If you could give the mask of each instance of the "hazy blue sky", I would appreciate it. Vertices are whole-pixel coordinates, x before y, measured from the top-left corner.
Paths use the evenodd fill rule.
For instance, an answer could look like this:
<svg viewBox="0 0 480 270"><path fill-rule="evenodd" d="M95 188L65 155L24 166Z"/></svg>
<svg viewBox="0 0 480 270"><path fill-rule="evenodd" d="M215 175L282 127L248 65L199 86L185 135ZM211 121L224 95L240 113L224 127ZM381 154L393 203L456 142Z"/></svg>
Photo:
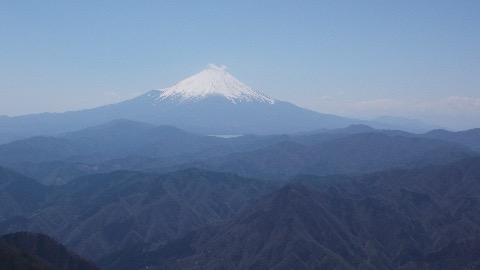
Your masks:
<svg viewBox="0 0 480 270"><path fill-rule="evenodd" d="M480 127L480 1L297 1L100 1L46 1L0 0L0 115L15 115L48 111L62 111L86 108L130 98L154 88L164 88L200 71L210 63L228 66L230 73L253 88L270 96L321 112L366 119L384 115L409 117L457 129Z"/></svg>

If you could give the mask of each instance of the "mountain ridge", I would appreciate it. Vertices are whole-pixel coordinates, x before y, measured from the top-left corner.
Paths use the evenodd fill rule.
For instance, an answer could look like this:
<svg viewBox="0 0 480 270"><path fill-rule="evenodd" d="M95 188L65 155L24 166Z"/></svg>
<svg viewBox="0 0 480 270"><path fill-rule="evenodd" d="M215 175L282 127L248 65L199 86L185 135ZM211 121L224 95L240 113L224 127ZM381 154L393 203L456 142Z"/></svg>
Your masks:
<svg viewBox="0 0 480 270"><path fill-rule="evenodd" d="M0 219L0 234L22 231L33 231L45 233L57 239L80 255L92 259L97 259L109 253L133 244L167 241L206 225L219 222L232 216L251 201L270 191L276 186L256 179L242 177L228 173L210 172L197 169L188 169L165 174L146 173L129 171L117 171L80 177L63 186L53 187L44 187L50 195L39 200L26 209ZM12 201L25 206L31 199L21 194L12 194ZM32 182L20 182L23 178L18 174L13 180L29 190L40 184ZM5 191L0 185L0 196ZM1 204L2 209L9 207Z"/></svg>
<svg viewBox="0 0 480 270"><path fill-rule="evenodd" d="M226 223L197 230L185 236L142 254L131 252L132 256L142 256L150 269L359 269L472 269L480 263L477 255L479 251L480 213L478 209L480 187L479 178L480 158L469 158L444 165L427 166L419 169L393 170L358 176L347 176L345 180L327 183L321 178L310 182L309 176L302 176L303 180L289 184L257 200ZM133 259L123 252L124 258L111 256L111 262L102 262L106 269L116 269L109 266L122 262L125 266Z"/></svg>

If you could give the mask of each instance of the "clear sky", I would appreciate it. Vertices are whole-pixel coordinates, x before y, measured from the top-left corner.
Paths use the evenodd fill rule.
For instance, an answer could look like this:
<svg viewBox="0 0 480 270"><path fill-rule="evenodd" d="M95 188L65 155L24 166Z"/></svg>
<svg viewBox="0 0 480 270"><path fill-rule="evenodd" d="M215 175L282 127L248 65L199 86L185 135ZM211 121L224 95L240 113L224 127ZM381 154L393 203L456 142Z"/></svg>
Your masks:
<svg viewBox="0 0 480 270"><path fill-rule="evenodd" d="M456 129L480 127L480 1L417 1L344 1L340 0L324 1L277 0L263 1L180 1L102 1L48 1L0 0L0 115L16 115L49 111L56 112L93 107L130 98L153 89L165 88L200 71L210 63L227 66L230 73L253 88L270 96L321 112L364 119L387 115L419 119L426 122Z"/></svg>

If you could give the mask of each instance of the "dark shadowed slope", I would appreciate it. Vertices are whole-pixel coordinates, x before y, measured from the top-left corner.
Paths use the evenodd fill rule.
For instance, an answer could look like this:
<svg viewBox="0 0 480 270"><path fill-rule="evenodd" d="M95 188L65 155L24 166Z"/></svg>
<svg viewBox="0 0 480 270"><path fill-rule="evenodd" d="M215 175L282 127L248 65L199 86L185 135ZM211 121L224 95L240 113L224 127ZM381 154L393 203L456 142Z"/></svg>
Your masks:
<svg viewBox="0 0 480 270"><path fill-rule="evenodd" d="M0 269L9 270L23 270L27 269L44 270L55 270L54 266L44 261L37 257L21 251L15 248L0 240Z"/></svg>
<svg viewBox="0 0 480 270"><path fill-rule="evenodd" d="M82 258L76 254L68 250L62 245L46 235L27 232L19 232L17 233L4 235L0 237L0 243L3 243L14 250L16 249L24 254L27 254L27 263L31 262L32 265L24 268L26 262L18 262L12 261L6 262L0 259L0 268L3 269L57 269L80 270L96 270L100 269L92 263ZM17 264L16 268L8 268L7 263L13 263Z"/></svg>

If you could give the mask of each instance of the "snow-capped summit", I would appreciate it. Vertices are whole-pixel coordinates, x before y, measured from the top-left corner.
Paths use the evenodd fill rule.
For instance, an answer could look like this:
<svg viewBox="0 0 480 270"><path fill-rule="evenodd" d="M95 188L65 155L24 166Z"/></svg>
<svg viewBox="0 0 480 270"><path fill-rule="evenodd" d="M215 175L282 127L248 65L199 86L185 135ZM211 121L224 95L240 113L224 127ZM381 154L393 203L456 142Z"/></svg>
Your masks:
<svg viewBox="0 0 480 270"><path fill-rule="evenodd" d="M168 88L159 90L157 100L174 99L182 102L189 101L196 101L211 96L220 96L225 98L233 103L258 101L267 103L274 104L275 100L265 95L254 90L227 72L225 66L217 66L210 63L206 69Z"/></svg>

